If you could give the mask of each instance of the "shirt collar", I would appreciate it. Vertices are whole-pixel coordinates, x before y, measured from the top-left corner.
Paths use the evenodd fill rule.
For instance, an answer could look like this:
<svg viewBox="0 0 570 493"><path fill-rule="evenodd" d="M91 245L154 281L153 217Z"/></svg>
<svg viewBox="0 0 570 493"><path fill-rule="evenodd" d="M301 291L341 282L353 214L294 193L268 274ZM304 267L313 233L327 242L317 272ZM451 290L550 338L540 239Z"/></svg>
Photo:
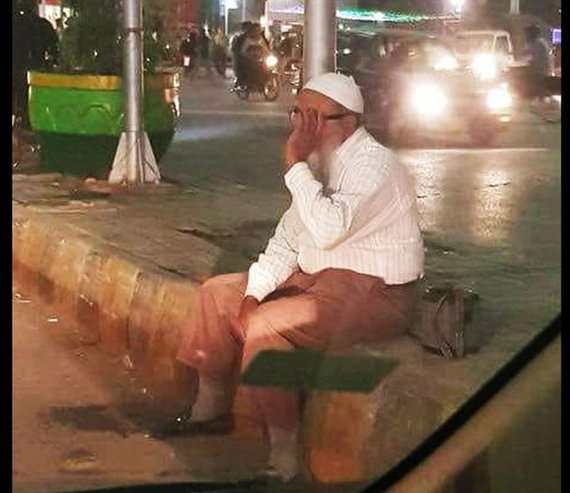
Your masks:
<svg viewBox="0 0 570 493"><path fill-rule="evenodd" d="M368 134L364 126L361 126L350 136L336 149L335 154L335 159L343 162L349 157L353 156L360 145L361 141Z"/></svg>

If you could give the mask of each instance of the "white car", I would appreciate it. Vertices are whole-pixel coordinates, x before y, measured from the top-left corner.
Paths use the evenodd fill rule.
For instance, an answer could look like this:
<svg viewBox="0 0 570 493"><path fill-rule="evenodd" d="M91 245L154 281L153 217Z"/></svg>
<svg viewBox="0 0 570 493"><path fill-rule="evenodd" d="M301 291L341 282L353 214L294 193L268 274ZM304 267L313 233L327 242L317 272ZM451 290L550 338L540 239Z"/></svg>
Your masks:
<svg viewBox="0 0 570 493"><path fill-rule="evenodd" d="M458 32L455 36L453 42L456 55L460 62L471 67L476 74L484 79L492 79L500 72L515 65L515 61L513 47L510 35L507 31L501 30L475 30Z"/></svg>

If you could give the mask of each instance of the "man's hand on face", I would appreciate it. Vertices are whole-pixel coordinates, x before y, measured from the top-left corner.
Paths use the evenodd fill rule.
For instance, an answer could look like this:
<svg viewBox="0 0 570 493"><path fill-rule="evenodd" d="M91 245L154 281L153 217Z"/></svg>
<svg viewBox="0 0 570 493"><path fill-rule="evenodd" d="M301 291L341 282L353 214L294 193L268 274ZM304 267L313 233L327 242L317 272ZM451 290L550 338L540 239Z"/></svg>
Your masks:
<svg viewBox="0 0 570 493"><path fill-rule="evenodd" d="M243 300L241 304L240 311L238 317L239 322L241 327L245 329L247 326L248 319L251 314L259 305L259 301L255 297L251 296L246 296Z"/></svg>
<svg viewBox="0 0 570 493"><path fill-rule="evenodd" d="M296 163L302 161L306 161L309 156L315 149L324 121L322 114L312 109L310 109L305 112L298 110L293 119L293 130L288 139L285 148L285 173Z"/></svg>

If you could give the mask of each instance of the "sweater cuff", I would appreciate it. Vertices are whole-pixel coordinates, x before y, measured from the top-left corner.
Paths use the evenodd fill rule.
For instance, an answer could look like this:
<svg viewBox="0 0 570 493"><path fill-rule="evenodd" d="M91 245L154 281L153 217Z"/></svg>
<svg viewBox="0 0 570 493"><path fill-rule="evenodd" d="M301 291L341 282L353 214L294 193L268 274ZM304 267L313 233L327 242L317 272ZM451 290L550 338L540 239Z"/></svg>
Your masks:
<svg viewBox="0 0 570 493"><path fill-rule="evenodd" d="M245 291L244 296L252 296L260 302L275 289L272 282L268 281L262 274L261 276L256 262L250 266L248 277L248 283Z"/></svg>
<svg viewBox="0 0 570 493"><path fill-rule="evenodd" d="M290 192L308 179L314 180L313 175L307 163L302 161L296 163L285 173L284 178L285 183Z"/></svg>
<svg viewBox="0 0 570 493"><path fill-rule="evenodd" d="M257 301L261 303L263 300L269 293L265 287L252 285L253 286L248 286L244 294L244 297L251 296L258 300Z"/></svg>

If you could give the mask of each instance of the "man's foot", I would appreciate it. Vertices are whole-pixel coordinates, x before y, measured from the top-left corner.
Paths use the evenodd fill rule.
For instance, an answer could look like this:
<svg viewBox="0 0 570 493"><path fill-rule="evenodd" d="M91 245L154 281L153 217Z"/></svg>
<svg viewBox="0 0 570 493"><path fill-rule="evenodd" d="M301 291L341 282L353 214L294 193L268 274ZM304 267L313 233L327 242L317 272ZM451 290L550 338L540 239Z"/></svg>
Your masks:
<svg viewBox="0 0 570 493"><path fill-rule="evenodd" d="M277 486L280 485L290 485L293 483L297 484L303 481L301 474L296 474L293 476L285 476L275 468L273 466L269 466L263 471L255 476L255 481L266 483ZM271 491L275 491L273 488Z"/></svg>
<svg viewBox="0 0 570 493"><path fill-rule="evenodd" d="M226 433L230 431L232 427L232 422L230 413L231 407L231 400L223 382L217 379L204 376L199 376L199 388L196 400L192 405L188 405L178 414L168 420L159 432L162 436L192 433Z"/></svg>

